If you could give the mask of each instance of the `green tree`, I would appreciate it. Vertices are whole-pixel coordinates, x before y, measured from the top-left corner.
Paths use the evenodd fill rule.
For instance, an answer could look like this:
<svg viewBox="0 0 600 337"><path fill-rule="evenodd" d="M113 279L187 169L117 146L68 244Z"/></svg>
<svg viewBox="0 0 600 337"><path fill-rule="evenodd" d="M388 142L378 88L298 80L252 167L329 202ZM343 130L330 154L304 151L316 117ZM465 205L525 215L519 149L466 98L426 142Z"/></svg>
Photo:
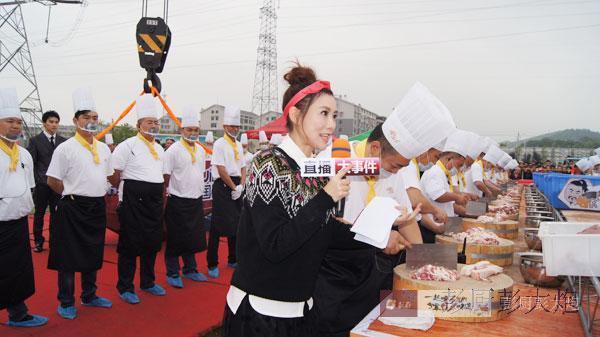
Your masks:
<svg viewBox="0 0 600 337"><path fill-rule="evenodd" d="M114 127L111 132L113 134L114 144L118 144L126 139L136 135L137 133L137 129L128 124L123 124L125 125L119 125Z"/></svg>

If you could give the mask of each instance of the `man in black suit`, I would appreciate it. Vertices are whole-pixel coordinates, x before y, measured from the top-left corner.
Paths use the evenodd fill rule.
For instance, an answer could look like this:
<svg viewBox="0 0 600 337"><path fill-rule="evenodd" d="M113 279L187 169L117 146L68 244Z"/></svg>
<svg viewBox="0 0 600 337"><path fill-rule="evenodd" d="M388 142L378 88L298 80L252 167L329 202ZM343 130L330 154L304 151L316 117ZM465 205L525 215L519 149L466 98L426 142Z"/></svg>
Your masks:
<svg viewBox="0 0 600 337"><path fill-rule="evenodd" d="M46 173L52 157L55 148L66 139L57 134L60 120L59 114L55 111L47 111L42 115L43 128L42 132L36 136L30 139L29 144L27 148L33 158L35 182L34 197L35 210L34 221L34 239L35 243L34 252L41 252L43 249L43 244L45 240L43 235L44 217L47 207L50 206L50 223L52 223L57 202L60 196L50 189L47 183Z"/></svg>

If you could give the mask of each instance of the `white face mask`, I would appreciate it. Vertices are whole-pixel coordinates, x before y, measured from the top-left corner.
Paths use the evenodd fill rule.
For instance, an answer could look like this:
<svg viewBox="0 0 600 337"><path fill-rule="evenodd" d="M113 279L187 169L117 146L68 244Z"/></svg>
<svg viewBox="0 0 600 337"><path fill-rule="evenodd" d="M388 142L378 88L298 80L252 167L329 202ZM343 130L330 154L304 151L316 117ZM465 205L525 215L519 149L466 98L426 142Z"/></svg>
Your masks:
<svg viewBox="0 0 600 337"><path fill-rule="evenodd" d="M389 177L393 175L393 173L386 170L382 167L380 167L380 171L379 178L380 178L384 179Z"/></svg>
<svg viewBox="0 0 600 337"><path fill-rule="evenodd" d="M159 128L157 127L153 127L146 130L144 130L143 133L148 135L154 137L158 135L159 135Z"/></svg>
<svg viewBox="0 0 600 337"><path fill-rule="evenodd" d="M7 135L0 135L0 139L1 138L9 142L17 142L19 138L20 135L18 134L9 134Z"/></svg>
<svg viewBox="0 0 600 337"><path fill-rule="evenodd" d="M198 141L199 137L200 136L196 134L192 134L194 135L191 135L187 137L182 136L183 139L190 142L194 142Z"/></svg>
<svg viewBox="0 0 600 337"><path fill-rule="evenodd" d="M426 171L432 167L433 167L433 163L421 164L419 161L418 164L420 171Z"/></svg>
<svg viewBox="0 0 600 337"><path fill-rule="evenodd" d="M97 123L90 122L88 123L87 123L82 127L78 125L77 127L82 130L91 133L95 133L99 131L99 124Z"/></svg>

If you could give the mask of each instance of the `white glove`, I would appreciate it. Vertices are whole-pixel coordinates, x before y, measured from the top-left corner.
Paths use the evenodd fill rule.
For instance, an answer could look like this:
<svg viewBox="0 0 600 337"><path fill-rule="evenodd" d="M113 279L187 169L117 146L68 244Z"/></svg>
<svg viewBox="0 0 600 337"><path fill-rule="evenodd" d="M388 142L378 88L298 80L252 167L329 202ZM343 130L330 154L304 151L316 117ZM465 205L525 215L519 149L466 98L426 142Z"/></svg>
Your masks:
<svg viewBox="0 0 600 337"><path fill-rule="evenodd" d="M239 192L236 190L235 190L231 192L231 196L232 200L236 200L240 198L241 196L241 192Z"/></svg>
<svg viewBox="0 0 600 337"><path fill-rule="evenodd" d="M244 185L237 185L235 189L235 191L239 192L241 194L244 190Z"/></svg>

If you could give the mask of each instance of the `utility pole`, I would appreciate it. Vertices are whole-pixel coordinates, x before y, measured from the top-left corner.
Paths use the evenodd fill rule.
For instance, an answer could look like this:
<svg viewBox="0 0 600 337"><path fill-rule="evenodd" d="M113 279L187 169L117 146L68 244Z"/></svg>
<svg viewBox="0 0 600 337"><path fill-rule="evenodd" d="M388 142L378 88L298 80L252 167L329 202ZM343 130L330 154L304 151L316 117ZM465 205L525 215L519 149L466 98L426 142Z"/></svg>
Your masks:
<svg viewBox="0 0 600 337"><path fill-rule="evenodd" d="M252 112L259 114L259 127L263 127L262 115L268 111L278 111L277 66L277 44L276 35L277 17L275 4L275 0L264 0L260 12L260 23L259 42L257 50L257 58L254 83L252 105Z"/></svg>

